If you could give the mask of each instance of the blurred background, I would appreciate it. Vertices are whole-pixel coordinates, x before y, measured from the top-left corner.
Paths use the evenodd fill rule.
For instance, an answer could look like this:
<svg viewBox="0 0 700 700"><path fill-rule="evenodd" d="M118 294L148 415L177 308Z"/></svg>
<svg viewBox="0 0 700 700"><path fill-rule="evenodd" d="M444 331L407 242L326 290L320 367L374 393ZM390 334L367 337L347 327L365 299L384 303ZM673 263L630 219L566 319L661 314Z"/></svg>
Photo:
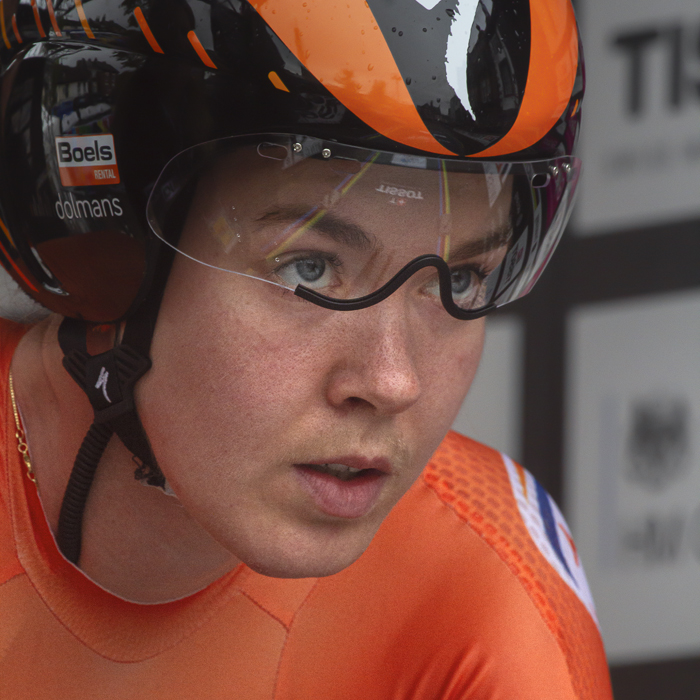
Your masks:
<svg viewBox="0 0 700 700"><path fill-rule="evenodd" d="M700 1L694 0L577 0L576 6L586 52L587 82L583 132L578 153L585 163L577 210L556 255L532 295L489 317L484 359L474 386L455 424L455 428L503 451L527 466L561 505L573 529L597 605L617 700L684 700L700 698ZM37 311L0 270L0 315L26 317Z"/></svg>
<svg viewBox="0 0 700 700"><path fill-rule="evenodd" d="M485 361L455 427L508 453L525 464L561 504L574 533L592 589L611 666L616 700L686 700L700 698L700 2L696 0L577 0L576 7L584 43L587 74L584 125L579 151L585 167L576 212L558 252L532 295L488 320Z"/></svg>

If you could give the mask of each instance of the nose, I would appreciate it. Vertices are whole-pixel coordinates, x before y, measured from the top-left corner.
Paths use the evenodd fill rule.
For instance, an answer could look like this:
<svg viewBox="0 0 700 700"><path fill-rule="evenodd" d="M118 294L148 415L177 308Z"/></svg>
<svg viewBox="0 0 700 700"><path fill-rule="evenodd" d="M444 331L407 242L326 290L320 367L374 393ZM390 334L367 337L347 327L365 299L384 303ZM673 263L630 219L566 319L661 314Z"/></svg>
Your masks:
<svg viewBox="0 0 700 700"><path fill-rule="evenodd" d="M349 409L360 407L370 408L382 415L396 415L408 409L417 402L421 394L421 383L416 362L417 355L416 340L411 332L408 306L398 293L381 303L365 309L338 314L339 335L336 339L339 344L336 348L335 363L329 377L327 388L328 402L335 407Z"/></svg>

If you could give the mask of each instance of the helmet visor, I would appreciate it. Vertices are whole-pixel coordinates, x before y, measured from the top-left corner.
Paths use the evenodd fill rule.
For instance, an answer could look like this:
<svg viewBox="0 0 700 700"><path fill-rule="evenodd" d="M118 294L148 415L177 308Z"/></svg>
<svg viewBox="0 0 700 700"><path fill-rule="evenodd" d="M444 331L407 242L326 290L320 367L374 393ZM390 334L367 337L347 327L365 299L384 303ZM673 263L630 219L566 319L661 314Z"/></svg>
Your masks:
<svg viewBox="0 0 700 700"><path fill-rule="evenodd" d="M161 174L150 197L147 213L154 234L183 254L205 265L277 285L328 308L360 308L376 303L403 285L415 297L438 298L453 316L471 319L526 294L536 281L560 237L571 210L580 163L574 156L529 163L462 161L376 151L300 136L270 134L220 139L187 149L171 160ZM189 200L183 227L181 214L183 197Z"/></svg>

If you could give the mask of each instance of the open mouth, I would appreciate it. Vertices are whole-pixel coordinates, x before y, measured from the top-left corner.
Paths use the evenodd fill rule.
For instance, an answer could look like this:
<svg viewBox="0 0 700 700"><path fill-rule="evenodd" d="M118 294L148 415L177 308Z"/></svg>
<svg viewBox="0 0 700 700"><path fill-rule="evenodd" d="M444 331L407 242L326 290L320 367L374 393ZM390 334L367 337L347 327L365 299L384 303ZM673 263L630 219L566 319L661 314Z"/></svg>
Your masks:
<svg viewBox="0 0 700 700"><path fill-rule="evenodd" d="M329 515L345 518L356 518L367 514L377 501L389 477L389 472L371 467L362 468L340 463L297 463L294 470L302 488L313 500L319 509Z"/></svg>
<svg viewBox="0 0 700 700"><path fill-rule="evenodd" d="M363 469L355 468L342 464L326 463L328 464L305 464L301 465L319 473L327 474L335 477L343 481L350 481L362 476L380 475L382 472L373 468Z"/></svg>

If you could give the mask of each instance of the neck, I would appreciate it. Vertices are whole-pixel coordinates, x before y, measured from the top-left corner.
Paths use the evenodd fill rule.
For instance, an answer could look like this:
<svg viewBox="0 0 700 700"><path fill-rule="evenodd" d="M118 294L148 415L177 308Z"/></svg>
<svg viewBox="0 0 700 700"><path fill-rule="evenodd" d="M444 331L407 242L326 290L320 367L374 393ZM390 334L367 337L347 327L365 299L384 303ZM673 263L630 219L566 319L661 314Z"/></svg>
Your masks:
<svg viewBox="0 0 700 700"><path fill-rule="evenodd" d="M183 597L203 588L235 566L239 562L192 519L177 499L156 488L143 485L133 477L135 466L130 452L113 436L98 467L83 518L81 555L79 565L86 575L111 592L129 600L152 603ZM52 532L56 534L62 499L78 450L93 418L92 409L87 398L64 369L57 334L60 317L51 317L29 331L21 341L12 362L16 398L20 408L41 500ZM93 354L109 348L109 338L93 338Z"/></svg>

